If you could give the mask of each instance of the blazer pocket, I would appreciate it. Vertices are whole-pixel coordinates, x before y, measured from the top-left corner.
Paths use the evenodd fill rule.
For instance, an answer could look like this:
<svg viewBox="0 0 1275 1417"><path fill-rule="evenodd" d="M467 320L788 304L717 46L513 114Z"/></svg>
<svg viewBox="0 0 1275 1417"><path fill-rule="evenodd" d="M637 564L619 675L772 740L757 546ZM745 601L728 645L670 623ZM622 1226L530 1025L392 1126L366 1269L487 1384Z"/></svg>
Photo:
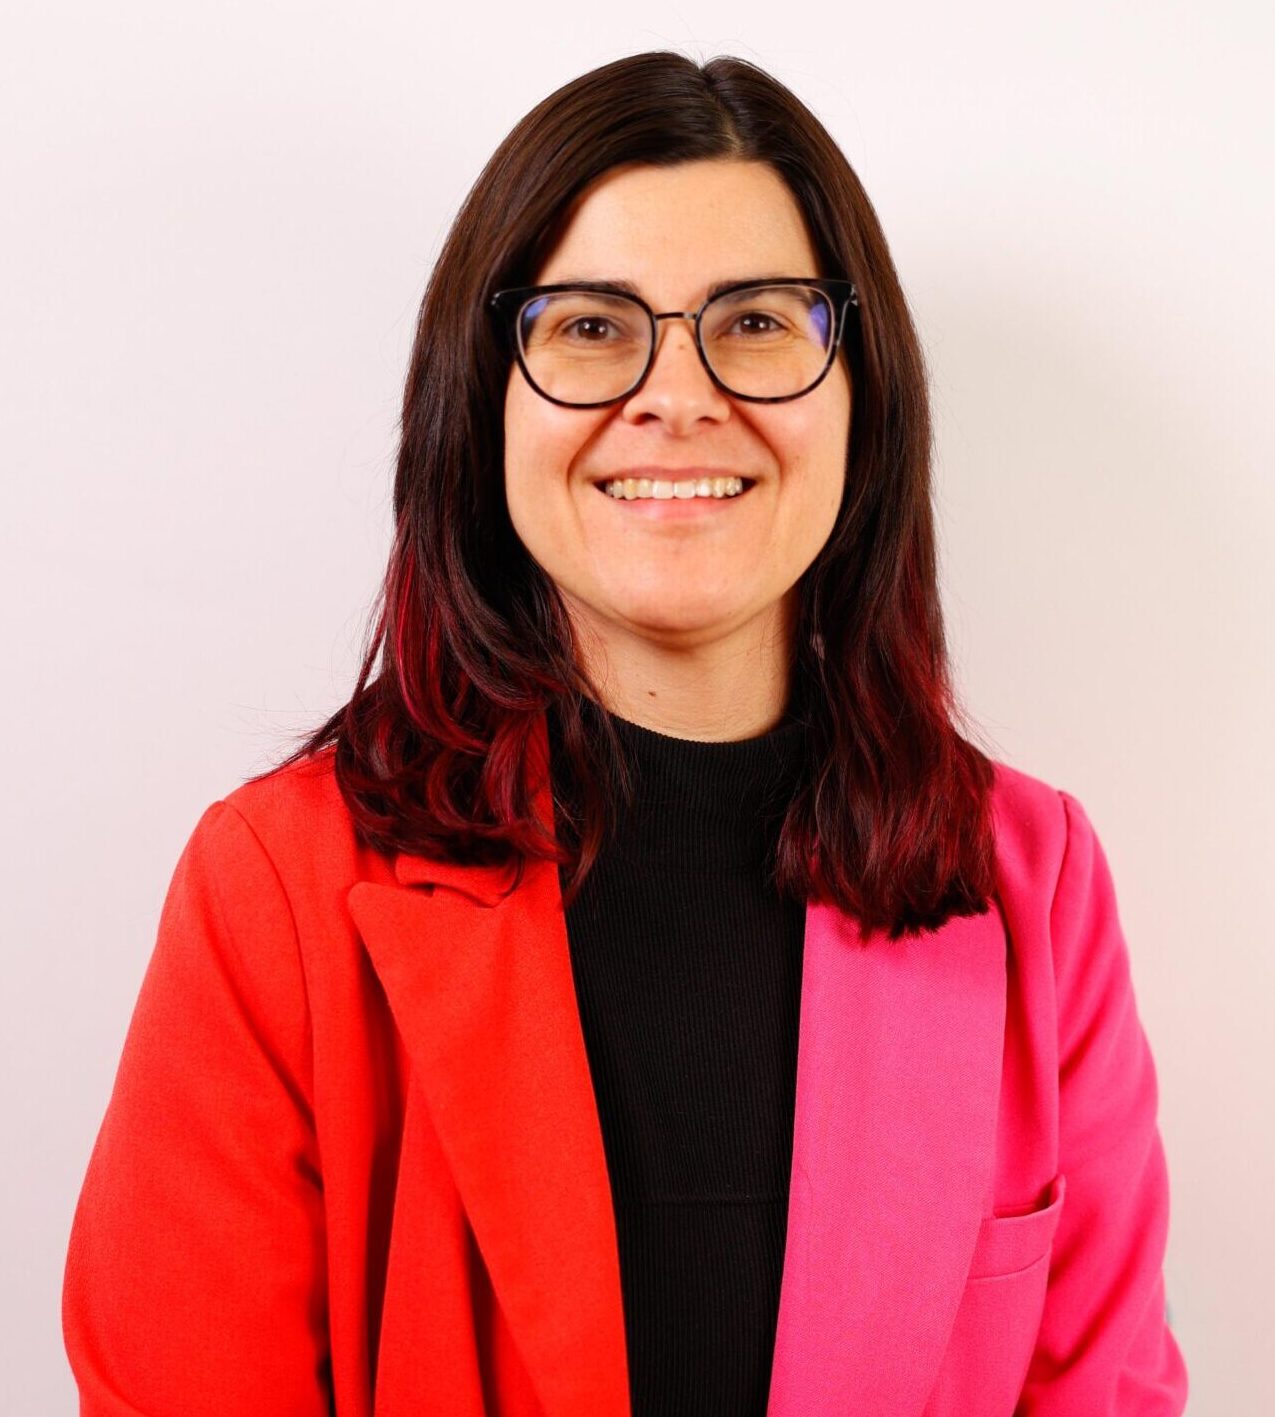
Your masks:
<svg viewBox="0 0 1275 1417"><path fill-rule="evenodd" d="M1004 1417L1016 1410L1039 1332L1048 1283L1049 1259L1064 1200L1065 1178L1060 1172L1050 1184L1044 1205L1023 1213L994 1215L982 1220L967 1278L937 1380L923 1411L923 1417Z"/></svg>
<svg viewBox="0 0 1275 1417"><path fill-rule="evenodd" d="M992 1216L983 1220L978 1235L968 1276L970 1281L993 1280L1010 1276L1032 1267L1048 1256L1058 1225L1065 1194L1066 1178L1060 1172L1050 1184L1044 1206L1024 1213Z"/></svg>

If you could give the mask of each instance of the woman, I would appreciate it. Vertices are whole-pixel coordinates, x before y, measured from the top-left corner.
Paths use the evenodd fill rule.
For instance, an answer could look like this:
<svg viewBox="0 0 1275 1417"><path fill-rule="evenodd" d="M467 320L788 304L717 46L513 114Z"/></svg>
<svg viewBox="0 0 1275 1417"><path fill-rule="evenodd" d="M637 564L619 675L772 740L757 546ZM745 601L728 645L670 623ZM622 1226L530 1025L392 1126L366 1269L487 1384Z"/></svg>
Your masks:
<svg viewBox="0 0 1275 1417"><path fill-rule="evenodd" d="M931 1417L1182 1412L1187 1376L1166 1322L1162 1273L1168 1199L1152 1069L1102 847L1077 799L986 756L957 732L936 587L925 372L877 217L839 149L794 96L749 63L652 53L609 64L550 95L510 133L465 201L425 293L407 384L395 499L397 530L376 634L351 701L284 764L207 808L180 859L71 1234L63 1309L68 1348L87 1414L739 1414Z"/></svg>

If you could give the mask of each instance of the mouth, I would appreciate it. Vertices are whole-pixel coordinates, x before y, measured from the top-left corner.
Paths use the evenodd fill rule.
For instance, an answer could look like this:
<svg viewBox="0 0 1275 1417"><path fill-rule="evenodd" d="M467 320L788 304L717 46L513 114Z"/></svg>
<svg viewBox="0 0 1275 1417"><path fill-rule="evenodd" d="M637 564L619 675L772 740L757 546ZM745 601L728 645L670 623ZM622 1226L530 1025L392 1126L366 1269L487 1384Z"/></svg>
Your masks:
<svg viewBox="0 0 1275 1417"><path fill-rule="evenodd" d="M592 484L611 500L660 504L733 501L744 495L754 484L756 480L735 475L712 475L662 478L644 475L601 479Z"/></svg>

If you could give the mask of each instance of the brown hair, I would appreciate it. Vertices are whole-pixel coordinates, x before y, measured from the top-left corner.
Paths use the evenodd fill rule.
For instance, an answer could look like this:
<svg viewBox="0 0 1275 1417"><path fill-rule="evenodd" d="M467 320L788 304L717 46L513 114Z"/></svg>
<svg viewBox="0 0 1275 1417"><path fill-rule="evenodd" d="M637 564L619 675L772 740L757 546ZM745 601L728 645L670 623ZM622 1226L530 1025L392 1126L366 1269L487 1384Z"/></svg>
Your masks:
<svg viewBox="0 0 1275 1417"><path fill-rule="evenodd" d="M780 83L750 62L721 56L701 65L673 52L650 52L611 62L562 86L519 121L487 163L453 223L423 297L405 389L394 495L396 531L373 632L352 698L280 766L335 745L335 774L361 839L376 848L477 864L548 857L564 865L564 900L571 900L605 840L613 790L629 791L619 742L578 662L572 628L556 587L516 538L503 495L503 408L512 355L487 302L496 289L529 283L552 250L575 201L603 174L625 163L668 165L707 158L761 161L777 170L803 211L824 276L854 279L860 306L847 325L854 394L844 496L834 530L800 583L790 708L805 722L805 775L784 820L773 875L779 891L803 899L824 897L891 937L987 909L992 886L991 761L958 731L938 593L930 475L931 425L919 342L875 211L842 152L812 113ZM540 717L552 703L581 806L555 841L535 818L525 769Z"/></svg>

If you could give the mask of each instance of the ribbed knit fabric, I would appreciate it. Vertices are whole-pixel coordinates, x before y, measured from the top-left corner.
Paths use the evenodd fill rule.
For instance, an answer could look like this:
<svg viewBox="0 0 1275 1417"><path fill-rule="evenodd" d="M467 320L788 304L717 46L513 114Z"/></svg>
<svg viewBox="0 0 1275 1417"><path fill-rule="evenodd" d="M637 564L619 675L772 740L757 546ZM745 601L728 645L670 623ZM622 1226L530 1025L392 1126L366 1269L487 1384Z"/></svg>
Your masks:
<svg viewBox="0 0 1275 1417"><path fill-rule="evenodd" d="M637 772L637 801L599 857L566 918L576 991L608 1165L617 1226L633 1417L765 1417L784 1252L790 1174L805 905L781 899L768 878L780 821L801 769L802 727L790 719L760 737L734 742L701 742L670 737L612 716ZM555 790L570 795L554 717L549 714Z"/></svg>

